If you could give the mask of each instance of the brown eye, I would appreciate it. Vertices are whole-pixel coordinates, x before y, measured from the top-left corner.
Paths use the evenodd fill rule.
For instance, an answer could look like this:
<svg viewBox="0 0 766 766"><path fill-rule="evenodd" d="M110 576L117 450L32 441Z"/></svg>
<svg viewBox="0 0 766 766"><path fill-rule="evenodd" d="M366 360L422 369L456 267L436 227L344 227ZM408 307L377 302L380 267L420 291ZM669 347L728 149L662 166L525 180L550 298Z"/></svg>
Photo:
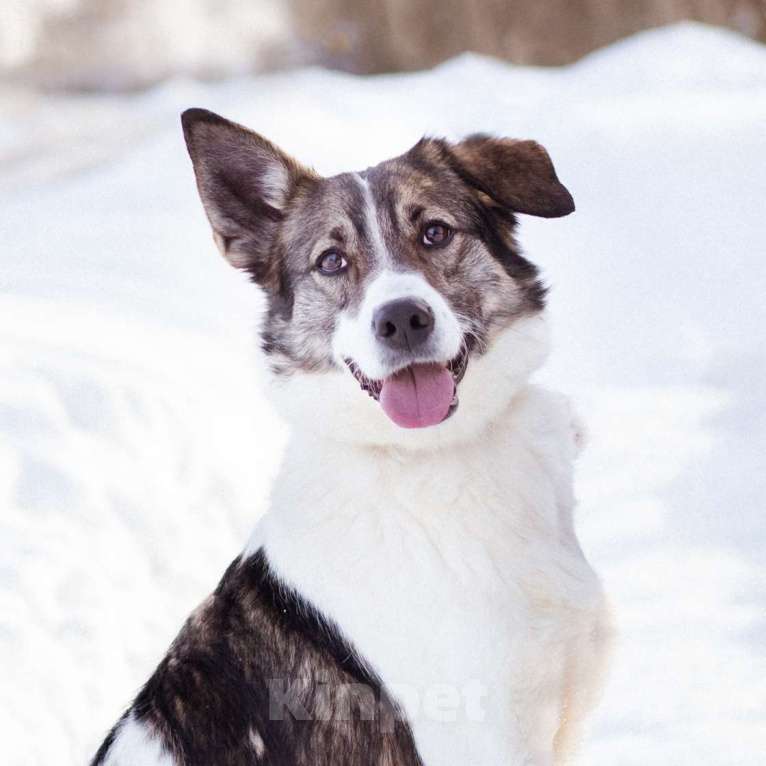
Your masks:
<svg viewBox="0 0 766 766"><path fill-rule="evenodd" d="M442 246L448 243L452 237L452 231L448 225L440 221L431 221L424 227L421 238L423 245L429 247Z"/></svg>
<svg viewBox="0 0 766 766"><path fill-rule="evenodd" d="M328 250L320 255L316 262L316 266L320 273L324 275L334 275L340 273L346 269L348 265L348 261L343 254L336 250Z"/></svg>

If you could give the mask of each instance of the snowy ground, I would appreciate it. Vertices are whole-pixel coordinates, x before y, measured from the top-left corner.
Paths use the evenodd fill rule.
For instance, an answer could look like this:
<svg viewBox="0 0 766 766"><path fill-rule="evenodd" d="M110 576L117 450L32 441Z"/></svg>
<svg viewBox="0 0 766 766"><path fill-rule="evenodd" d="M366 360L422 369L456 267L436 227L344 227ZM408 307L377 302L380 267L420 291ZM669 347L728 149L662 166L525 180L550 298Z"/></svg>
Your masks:
<svg viewBox="0 0 766 766"><path fill-rule="evenodd" d="M315 70L207 85L177 80L145 95L119 98L35 98L0 90L0 519L0 737L3 763L16 766L83 763L165 649L186 614L212 587L260 512L285 434L257 394L248 350L257 303L254 291L214 253L177 123L182 107L203 105L253 126L322 171L360 168L405 149L425 132L457 137L478 130L536 138L548 147L579 208L575 215L559 221L525 220L521 234L531 257L546 269L558 349L542 378L573 395L591 424L591 447L580 465L580 533L613 598L622 634L609 687L583 751L584 765L760 766L766 751L766 540L762 499L766 494L766 280L766 49L724 32L689 25L640 35L563 70L529 70L466 55L427 73L367 80Z"/></svg>

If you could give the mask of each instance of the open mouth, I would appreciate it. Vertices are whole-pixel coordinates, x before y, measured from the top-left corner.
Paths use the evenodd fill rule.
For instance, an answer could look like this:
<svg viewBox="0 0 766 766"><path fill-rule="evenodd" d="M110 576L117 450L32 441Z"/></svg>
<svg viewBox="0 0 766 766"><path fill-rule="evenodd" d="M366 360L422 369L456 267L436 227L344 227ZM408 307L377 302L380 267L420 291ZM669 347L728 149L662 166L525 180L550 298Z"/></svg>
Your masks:
<svg viewBox="0 0 766 766"><path fill-rule="evenodd" d="M431 362L411 364L381 380L373 380L366 377L351 358L344 361L364 392L380 403L387 416L396 424L405 428L422 428L443 422L458 409L458 386L466 372L470 349L465 342L460 353L446 363Z"/></svg>

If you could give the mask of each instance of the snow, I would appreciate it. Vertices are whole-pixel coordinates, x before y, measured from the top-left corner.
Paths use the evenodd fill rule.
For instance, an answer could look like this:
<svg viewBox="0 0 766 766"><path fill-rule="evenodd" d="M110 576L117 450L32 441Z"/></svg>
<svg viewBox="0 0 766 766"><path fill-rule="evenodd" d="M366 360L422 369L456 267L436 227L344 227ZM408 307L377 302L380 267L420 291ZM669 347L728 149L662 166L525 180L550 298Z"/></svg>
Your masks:
<svg viewBox="0 0 766 766"><path fill-rule="evenodd" d="M0 90L0 431L0 655L3 762L16 765L83 763L163 653L187 613L211 589L262 510L286 430L262 401L250 350L260 302L253 288L214 253L180 135L179 110L201 105L253 126L324 173L365 166L405 149L425 132L456 137L478 130L535 138L547 146L578 205L577 214L558 221L524 220L521 239L550 282L556 350L542 380L572 394L590 426L590 445L578 469L579 525L585 549L603 576L614 603L621 634L608 687L583 749L582 764L761 764L766 746L766 604L763 453L766 442L766 303L763 299L766 246L766 49L724 31L688 24L641 34L561 70L528 69L466 54L429 72L364 79L315 69L208 84L176 79L142 95L110 97L39 96Z"/></svg>

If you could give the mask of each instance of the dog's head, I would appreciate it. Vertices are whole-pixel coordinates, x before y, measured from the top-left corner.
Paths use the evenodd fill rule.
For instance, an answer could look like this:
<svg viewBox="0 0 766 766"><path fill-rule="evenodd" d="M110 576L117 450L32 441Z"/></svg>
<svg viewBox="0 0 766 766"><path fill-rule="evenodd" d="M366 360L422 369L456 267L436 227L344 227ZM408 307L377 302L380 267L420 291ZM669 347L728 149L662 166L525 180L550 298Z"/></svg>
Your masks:
<svg viewBox="0 0 766 766"><path fill-rule="evenodd" d="M522 256L513 236L517 212L550 218L566 215L575 209L570 194L558 180L547 152L537 143L476 135L458 143L425 138L403 155L361 172L322 178L255 133L204 110L191 109L181 118L200 193L218 248L231 264L246 271L265 293L268 307L261 328L261 344L274 375L274 394L284 413L294 422L339 438L378 444L396 443L414 446L452 441L475 433L502 410L519 387L544 358L548 347L542 314L545 292L535 267Z"/></svg>

